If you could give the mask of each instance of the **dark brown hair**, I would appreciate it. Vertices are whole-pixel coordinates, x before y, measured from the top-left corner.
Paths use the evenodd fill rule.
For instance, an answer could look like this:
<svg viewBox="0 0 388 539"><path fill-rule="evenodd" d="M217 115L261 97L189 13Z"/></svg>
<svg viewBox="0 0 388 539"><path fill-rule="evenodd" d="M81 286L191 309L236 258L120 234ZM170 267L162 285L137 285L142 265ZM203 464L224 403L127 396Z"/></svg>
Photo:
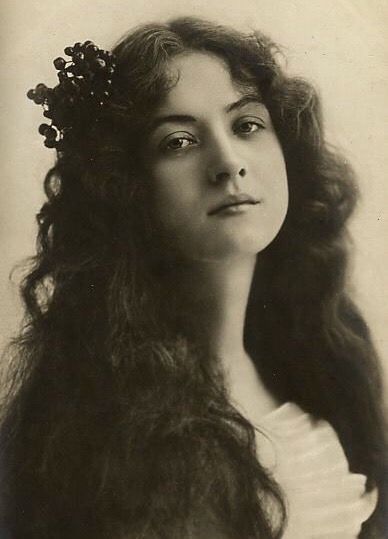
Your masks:
<svg viewBox="0 0 388 539"><path fill-rule="evenodd" d="M259 32L249 35L198 19L178 19L166 24L148 24L126 35L115 48L119 75L111 105L92 125L88 124L75 147L61 153L45 181L47 200L39 214L38 252L22 287L27 314L24 329L13 345L15 357L1 431L2 519L14 539L135 537L181 539L194 528L200 513L210 534L233 538L280 537L286 520L281 491L256 459L254 429L229 403L216 360L207 357L178 324L168 280L169 270L158 257L152 237L152 222L147 210L147 182L140 165L141 131L172 83L167 70L169 59L186 50L206 50L225 60L235 80L257 87L270 113L285 156L290 190L290 209L279 236L259 257L246 319L245 345L267 385L281 401L292 401L333 425L344 447L352 471L368 475L368 488L379 486L379 508L363 529L362 537L382 537L383 507L387 506L386 485L387 465L378 363L366 323L346 292L347 234L345 225L355 206L357 193L351 168L325 141L318 95L307 81L286 76L277 60L278 47Z"/></svg>

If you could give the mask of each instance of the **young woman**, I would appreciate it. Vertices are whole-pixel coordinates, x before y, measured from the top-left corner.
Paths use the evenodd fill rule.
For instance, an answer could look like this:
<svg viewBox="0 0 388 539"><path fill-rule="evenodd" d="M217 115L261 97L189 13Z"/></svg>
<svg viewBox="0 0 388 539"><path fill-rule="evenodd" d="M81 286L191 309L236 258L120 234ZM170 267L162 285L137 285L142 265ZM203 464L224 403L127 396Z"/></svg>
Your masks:
<svg viewBox="0 0 388 539"><path fill-rule="evenodd" d="M60 82L53 90L40 85L28 95L43 106L53 125L40 126L47 145L57 149L57 162L44 181L48 199L39 214L39 250L22 288L27 312L26 325L15 346L15 359L1 433L2 521L11 539L254 538L327 538L384 537L387 466L378 364L365 322L345 290L347 251L346 222L355 205L356 191L350 166L325 143L319 101L310 84L285 75L278 62L276 45L259 33L247 35L197 19L178 19L168 24L146 25L127 35L110 54L87 42L64 50L73 61L55 60Z"/></svg>

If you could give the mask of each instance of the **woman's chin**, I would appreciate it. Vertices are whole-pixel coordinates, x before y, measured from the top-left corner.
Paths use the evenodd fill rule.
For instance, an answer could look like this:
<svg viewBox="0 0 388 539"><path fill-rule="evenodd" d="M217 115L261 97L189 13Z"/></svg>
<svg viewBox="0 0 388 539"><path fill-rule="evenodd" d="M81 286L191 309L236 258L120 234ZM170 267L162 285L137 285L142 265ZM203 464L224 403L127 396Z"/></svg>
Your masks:
<svg viewBox="0 0 388 539"><path fill-rule="evenodd" d="M270 238L262 238L256 234L254 235L246 235L238 237L229 237L221 239L218 238L216 242L203 242L199 245L193 246L191 252L186 252L186 257L192 260L201 261L219 261L240 258L255 257L258 253L262 251L271 243L275 236Z"/></svg>

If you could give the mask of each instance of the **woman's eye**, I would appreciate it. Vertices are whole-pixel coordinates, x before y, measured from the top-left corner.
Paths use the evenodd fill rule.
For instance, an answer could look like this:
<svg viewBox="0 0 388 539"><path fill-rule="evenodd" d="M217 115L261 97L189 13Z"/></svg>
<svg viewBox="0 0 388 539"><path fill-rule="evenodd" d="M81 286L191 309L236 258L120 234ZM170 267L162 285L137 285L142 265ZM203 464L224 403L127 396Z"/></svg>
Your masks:
<svg viewBox="0 0 388 539"><path fill-rule="evenodd" d="M181 149L186 147L193 143L190 139L182 138L177 138L170 141L166 144L166 147L170 149Z"/></svg>
<svg viewBox="0 0 388 539"><path fill-rule="evenodd" d="M264 129L264 124L260 122L258 121L260 120L243 120L238 123L234 128L235 132L239 134L248 135L262 129Z"/></svg>
<svg viewBox="0 0 388 539"><path fill-rule="evenodd" d="M172 151L183 150L196 143L195 139L187 134L183 134L178 136L176 135L167 137L162 141L159 148L163 151L167 150L168 151Z"/></svg>

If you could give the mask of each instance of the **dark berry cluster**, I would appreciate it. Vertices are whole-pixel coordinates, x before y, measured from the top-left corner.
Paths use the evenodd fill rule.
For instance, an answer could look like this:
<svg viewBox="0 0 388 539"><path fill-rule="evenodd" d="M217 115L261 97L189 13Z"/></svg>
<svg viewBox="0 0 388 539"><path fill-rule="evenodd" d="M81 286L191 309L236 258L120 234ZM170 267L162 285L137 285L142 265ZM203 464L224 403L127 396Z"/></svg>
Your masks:
<svg viewBox="0 0 388 539"><path fill-rule="evenodd" d="M92 41L88 40L83 43L76 43L71 47L66 47L63 52L72 59L67 61L61 57L56 58L53 63L58 72L59 83L53 88L49 88L43 83L38 84L35 88L28 91L27 96L36 103L44 107L44 116L50 120L50 124L44 123L39 126L39 131L45 138L45 146L62 150L73 140L79 126L94 118L110 97L115 66L113 53L98 48Z"/></svg>

